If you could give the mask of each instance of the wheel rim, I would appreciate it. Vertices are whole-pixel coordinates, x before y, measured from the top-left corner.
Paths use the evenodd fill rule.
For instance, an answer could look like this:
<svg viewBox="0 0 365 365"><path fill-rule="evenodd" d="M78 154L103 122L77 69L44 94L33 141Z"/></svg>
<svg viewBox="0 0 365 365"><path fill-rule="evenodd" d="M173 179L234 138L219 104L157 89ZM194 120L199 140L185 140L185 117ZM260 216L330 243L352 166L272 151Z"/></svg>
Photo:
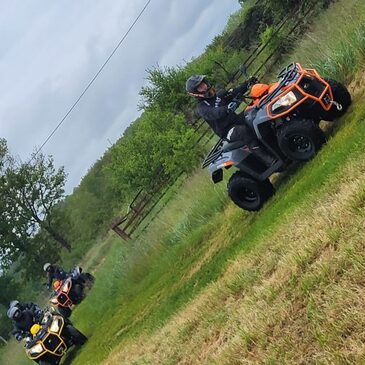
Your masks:
<svg viewBox="0 0 365 365"><path fill-rule="evenodd" d="M258 194L253 190L252 190L245 187L236 192L239 200L244 201L250 203L256 202L258 198Z"/></svg>
<svg viewBox="0 0 365 365"><path fill-rule="evenodd" d="M311 139L305 136L301 135L293 135L288 138L288 146L289 148L292 152L296 152L303 153L311 151L313 149L313 145Z"/></svg>

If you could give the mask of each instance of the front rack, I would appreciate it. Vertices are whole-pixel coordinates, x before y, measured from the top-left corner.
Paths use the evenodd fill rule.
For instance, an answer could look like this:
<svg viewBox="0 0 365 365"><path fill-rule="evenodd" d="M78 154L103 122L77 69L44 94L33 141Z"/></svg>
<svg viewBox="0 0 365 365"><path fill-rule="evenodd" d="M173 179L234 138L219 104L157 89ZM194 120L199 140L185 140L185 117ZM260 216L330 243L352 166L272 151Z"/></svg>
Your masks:
<svg viewBox="0 0 365 365"><path fill-rule="evenodd" d="M257 104L256 109L258 109L262 107L267 104L276 97L278 92L281 91L282 88L286 86L294 80L295 80L299 70L297 64L295 63L291 63L279 73L278 78L282 78L281 79L278 85L270 94L260 101L258 105Z"/></svg>

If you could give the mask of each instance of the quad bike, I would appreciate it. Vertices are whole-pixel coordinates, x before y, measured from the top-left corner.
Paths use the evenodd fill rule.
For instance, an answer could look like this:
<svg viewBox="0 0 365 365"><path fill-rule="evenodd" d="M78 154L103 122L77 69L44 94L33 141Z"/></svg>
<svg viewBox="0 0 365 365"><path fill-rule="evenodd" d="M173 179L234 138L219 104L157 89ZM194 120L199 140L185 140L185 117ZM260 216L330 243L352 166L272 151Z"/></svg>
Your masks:
<svg viewBox="0 0 365 365"><path fill-rule="evenodd" d="M229 196L236 205L248 211L258 211L275 192L269 178L273 173L283 171L290 161L307 161L314 157L326 140L325 134L319 127L319 120L332 121L343 115L351 104L351 97L347 89L341 84L334 80L322 78L315 69L304 69L299 63L292 63L278 74L279 82L270 85L262 84L255 84L248 96L240 95L237 101L241 102L248 98L252 100L244 112L246 125L253 131L263 147L273 158L273 163L269 166L257 157L250 150L242 141L228 142L221 138L206 157L202 165L203 168L207 167L215 184L223 180L223 170L234 166L239 170L232 175L227 186Z"/></svg>
<svg viewBox="0 0 365 365"><path fill-rule="evenodd" d="M74 327L70 321L62 316L50 310L46 310L41 322L32 326L31 331L32 336L27 336L25 343L25 350L28 358L35 361L40 365L58 365L69 348L73 345L77 346L82 345L87 341L87 337Z"/></svg>
<svg viewBox="0 0 365 365"><path fill-rule="evenodd" d="M90 289L95 281L94 276L88 273L83 273L79 267L75 267L75 268L71 270L70 276L68 276L64 281L57 280L53 283L54 289L54 293L51 295L50 302L53 306L55 306L60 314L67 318L71 316L73 305L79 304L84 299L86 294L85 292L87 288Z"/></svg>

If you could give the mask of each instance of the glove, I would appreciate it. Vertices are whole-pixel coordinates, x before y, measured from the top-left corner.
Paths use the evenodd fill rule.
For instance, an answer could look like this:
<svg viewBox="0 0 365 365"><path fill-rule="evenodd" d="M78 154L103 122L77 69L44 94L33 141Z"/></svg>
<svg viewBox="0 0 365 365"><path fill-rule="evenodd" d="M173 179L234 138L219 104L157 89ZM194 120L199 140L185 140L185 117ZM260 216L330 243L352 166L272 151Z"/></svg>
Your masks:
<svg viewBox="0 0 365 365"><path fill-rule="evenodd" d="M35 317L37 318L41 318L43 315L43 311L40 309L39 309L35 311Z"/></svg>
<svg viewBox="0 0 365 365"><path fill-rule="evenodd" d="M22 340L23 336L21 334L17 334L15 337L18 342L20 342Z"/></svg>
<svg viewBox="0 0 365 365"><path fill-rule="evenodd" d="M238 107L239 104L236 102L230 102L227 107L227 112L230 113L234 112Z"/></svg>
<svg viewBox="0 0 365 365"><path fill-rule="evenodd" d="M251 78L247 80L248 87L250 87L255 84L258 83L258 78L254 76L252 77Z"/></svg>

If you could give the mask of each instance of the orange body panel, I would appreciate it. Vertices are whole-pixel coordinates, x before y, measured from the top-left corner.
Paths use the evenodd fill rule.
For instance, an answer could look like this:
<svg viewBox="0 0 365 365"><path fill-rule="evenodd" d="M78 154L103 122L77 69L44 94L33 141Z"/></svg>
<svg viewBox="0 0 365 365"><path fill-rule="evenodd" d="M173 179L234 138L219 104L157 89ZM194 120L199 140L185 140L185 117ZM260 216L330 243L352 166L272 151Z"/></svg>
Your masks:
<svg viewBox="0 0 365 365"><path fill-rule="evenodd" d="M63 286L63 284L67 281L61 281L58 289L57 292L53 298L56 298L57 300L57 306L71 308L73 303L72 302L69 296L69 294L72 288L72 280L69 288L66 292L62 290ZM62 304L58 299L62 294L64 296L68 299Z"/></svg>
<svg viewBox="0 0 365 365"><path fill-rule="evenodd" d="M322 78L320 76L316 70L312 69L304 69L301 65L297 63L299 76L295 83L290 84L282 89L282 93L276 97L266 106L269 117L273 119L279 118L288 114L298 107L301 104L307 100L310 99L314 100L320 104L325 111L327 111L331 108L332 104L324 104L323 97L328 93L333 100L333 94L330 85ZM272 115L271 108L274 103L282 97L294 89L296 89L303 97L298 102L294 103L292 107L279 114ZM325 89L319 97L314 96L309 94L302 88L299 85L303 78L308 75L316 78L321 81L325 85ZM275 88L280 84L278 82L264 86L266 84L259 84L259 87L255 89L255 84L253 88L255 93L251 92L249 96L254 98L253 102L246 108L246 110L256 106L262 99L275 90ZM255 94L265 89L268 91L259 98L255 98Z"/></svg>

